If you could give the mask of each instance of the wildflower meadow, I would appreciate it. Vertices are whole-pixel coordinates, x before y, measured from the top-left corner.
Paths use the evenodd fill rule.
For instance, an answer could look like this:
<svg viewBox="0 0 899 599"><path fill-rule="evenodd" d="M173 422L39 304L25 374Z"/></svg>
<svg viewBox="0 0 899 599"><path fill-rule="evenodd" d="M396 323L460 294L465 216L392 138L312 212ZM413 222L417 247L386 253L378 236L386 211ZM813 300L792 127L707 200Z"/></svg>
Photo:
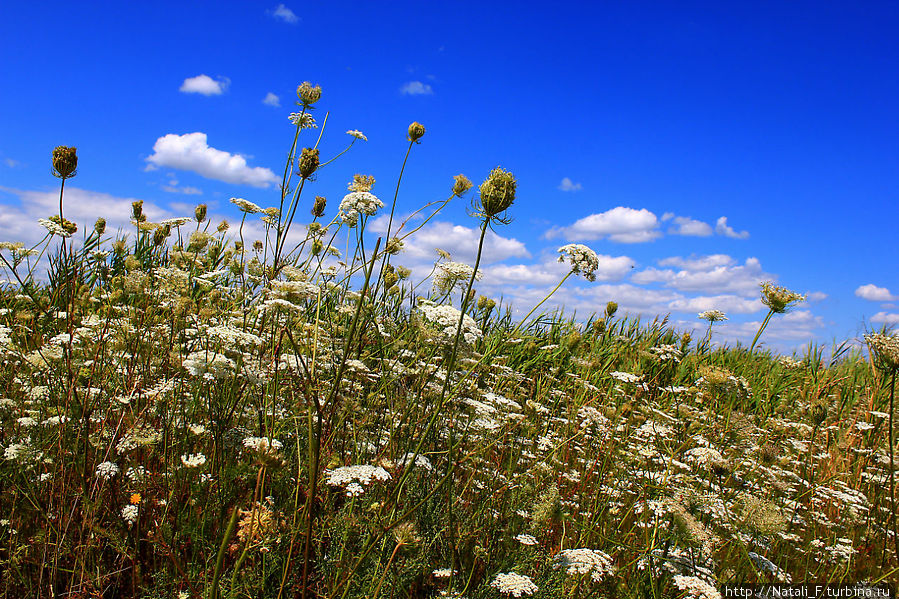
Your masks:
<svg viewBox="0 0 899 599"><path fill-rule="evenodd" d="M67 220L65 184L77 175L77 149L61 146L52 151L52 172L59 180L59 212L33 224L47 232L34 248L10 239L0 242L0 446L0 597L294 598L311 599L570 597L718 599L724 583L894 583L899 577L893 413L899 337L885 329L829 347L810 344L804 354L780 355L758 342L805 296L761 280L758 292L769 312L749 347L718 342L714 324L728 319L719 309L697 315L708 325L701 337L675 330L665 315L647 321L619 314L613 297L586 319L544 306L573 277L593 282L600 258L585 244L560 246L558 259L570 267L547 297L515 314L509 304L477 292L486 232L507 227L515 213L517 177L499 166L476 183L462 174L446 182L446 196L398 210L403 175L421 143L440 144L416 121L397 150L398 181L389 174L356 174L339 203L303 191L308 180L327 177L332 160L349 161L364 132L333 132L311 116L322 100L320 87L305 82L297 88L298 109L284 121L290 145L280 187L267 206L232 197L242 215L239 223L210 222L205 204L183 217L152 223L135 201L129 230L109 231L101 214L94 224ZM404 243L451 202L466 202L480 235L474 263L459 263L441 249L428 278L417 278L403 265ZM335 156L320 155L318 139L346 135L347 148ZM389 215L386 233L375 239L365 228L373 216ZM255 220L266 234L247 236L244 225Z"/></svg>

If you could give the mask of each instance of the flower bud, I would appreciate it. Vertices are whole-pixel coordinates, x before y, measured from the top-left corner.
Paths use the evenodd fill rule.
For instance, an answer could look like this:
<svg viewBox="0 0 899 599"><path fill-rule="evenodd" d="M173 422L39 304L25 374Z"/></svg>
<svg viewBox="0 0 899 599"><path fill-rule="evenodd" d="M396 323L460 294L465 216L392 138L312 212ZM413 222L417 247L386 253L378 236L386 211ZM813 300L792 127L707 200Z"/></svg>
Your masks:
<svg viewBox="0 0 899 599"><path fill-rule="evenodd" d="M413 122L408 129L408 138L410 142L417 142L425 133L425 128L422 124L417 122Z"/></svg>
<svg viewBox="0 0 899 599"><path fill-rule="evenodd" d="M199 204L195 210L195 217L198 223L201 223L205 221L207 213L207 204Z"/></svg>
<svg viewBox="0 0 899 599"><path fill-rule="evenodd" d="M142 200L132 202L132 218L136 221L140 222L145 219L142 218L143 214L142 212L143 202Z"/></svg>
<svg viewBox="0 0 899 599"><path fill-rule="evenodd" d="M484 214L488 217L493 217L509 208L514 203L517 183L512 173L497 167L491 171L487 178L481 185L479 189L481 206Z"/></svg>
<svg viewBox="0 0 899 599"><path fill-rule="evenodd" d="M154 245L158 247L162 245L165 241L166 237L167 237L166 232L162 227L155 229L153 236L153 241Z"/></svg>
<svg viewBox="0 0 899 599"><path fill-rule="evenodd" d="M52 155L53 173L57 178L66 179L75 176L77 167L77 162L76 147L59 146L54 149Z"/></svg>
<svg viewBox="0 0 899 599"><path fill-rule="evenodd" d="M230 226L227 220L222 220L220 224L218 225L217 230L219 233L223 233L227 231L228 230Z"/></svg>
<svg viewBox="0 0 899 599"><path fill-rule="evenodd" d="M609 301L606 306L606 318L610 318L614 316L618 309L618 304L613 301Z"/></svg>
<svg viewBox="0 0 899 599"><path fill-rule="evenodd" d="M473 184L465 175L461 174L454 177L453 194L457 196L462 196L469 190L473 187Z"/></svg>
<svg viewBox="0 0 899 599"><path fill-rule="evenodd" d="M315 171L319 165L319 149L303 148L301 154L299 162L299 173L304 179L308 179Z"/></svg>
<svg viewBox="0 0 899 599"><path fill-rule="evenodd" d="M310 82L307 81L298 86L297 91L297 97L301 100L302 104L308 107L316 103L321 98L321 87L317 85L313 86Z"/></svg>
<svg viewBox="0 0 899 599"><path fill-rule="evenodd" d="M326 198L322 196L316 196L313 207L311 212L314 217L323 217L326 207Z"/></svg>
<svg viewBox="0 0 899 599"><path fill-rule="evenodd" d="M95 232L99 235L104 235L106 228L106 220L100 216L95 223L94 228Z"/></svg>

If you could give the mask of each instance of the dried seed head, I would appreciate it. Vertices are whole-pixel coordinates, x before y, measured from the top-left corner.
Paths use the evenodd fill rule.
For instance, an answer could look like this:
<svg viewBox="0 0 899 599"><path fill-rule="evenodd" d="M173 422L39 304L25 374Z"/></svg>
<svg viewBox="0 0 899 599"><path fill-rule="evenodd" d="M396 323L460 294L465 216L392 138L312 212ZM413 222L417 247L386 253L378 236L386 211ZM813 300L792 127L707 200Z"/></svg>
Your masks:
<svg viewBox="0 0 899 599"><path fill-rule="evenodd" d="M73 222L66 219L57 215L49 217L50 221L58 225L70 236L77 232L77 225Z"/></svg>
<svg viewBox="0 0 899 599"><path fill-rule="evenodd" d="M106 220L100 216L95 223L94 228L95 232L99 235L104 235L106 228Z"/></svg>
<svg viewBox="0 0 899 599"><path fill-rule="evenodd" d="M606 306L606 318L610 318L614 316L618 309L618 304L613 301L609 301Z"/></svg>
<svg viewBox="0 0 899 599"><path fill-rule="evenodd" d="M52 153L53 175L62 179L66 179L75 176L77 167L77 162L76 147L57 146Z"/></svg>
<svg viewBox="0 0 899 599"><path fill-rule="evenodd" d="M881 333L875 333L864 336L872 356L877 367L883 371L891 371L899 369L899 335L894 334L890 335Z"/></svg>
<svg viewBox="0 0 899 599"><path fill-rule="evenodd" d="M425 133L425 128L420 122L414 122L409 125L408 132L408 138L410 142L417 142Z"/></svg>
<svg viewBox="0 0 899 599"><path fill-rule="evenodd" d="M196 207L195 212L195 217L198 223L201 223L205 221L207 213L207 204L201 204Z"/></svg>
<svg viewBox="0 0 899 599"><path fill-rule="evenodd" d="M491 171L487 178L480 186L480 201L483 214L490 218L492 218L508 209L514 201L517 183L512 173L497 167Z"/></svg>
<svg viewBox="0 0 899 599"><path fill-rule="evenodd" d="M314 217L321 217L324 215L326 207L326 198L322 196L316 196L313 207L311 212Z"/></svg>
<svg viewBox="0 0 899 599"><path fill-rule="evenodd" d="M600 318L593 322L592 326L594 334L601 334L605 332L606 326L606 322L604 318Z"/></svg>
<svg viewBox="0 0 899 599"><path fill-rule="evenodd" d="M165 229L160 227L155 230L153 236L153 242L155 246L159 247L164 243L167 236Z"/></svg>
<svg viewBox="0 0 899 599"><path fill-rule="evenodd" d="M321 98L321 87L317 85L313 86L310 82L307 81L298 86L297 91L297 96L301 101L301 105L309 107L316 103Z"/></svg>
<svg viewBox="0 0 899 599"><path fill-rule="evenodd" d="M299 162L299 173L303 179L307 179L312 176L312 175L319 166L319 149L303 148L301 154Z"/></svg>
<svg viewBox="0 0 899 599"><path fill-rule="evenodd" d="M396 255L401 252L404 246L404 242L400 239L396 237L392 237L387 243L385 249L387 253L392 255Z"/></svg>
<svg viewBox="0 0 899 599"><path fill-rule="evenodd" d="M456 175L454 178L453 194L460 197L473 187L473 183L463 174Z"/></svg>
<svg viewBox="0 0 899 599"><path fill-rule="evenodd" d="M143 200L140 200L132 202L132 218L136 221L140 222L144 220L142 211L143 207Z"/></svg>

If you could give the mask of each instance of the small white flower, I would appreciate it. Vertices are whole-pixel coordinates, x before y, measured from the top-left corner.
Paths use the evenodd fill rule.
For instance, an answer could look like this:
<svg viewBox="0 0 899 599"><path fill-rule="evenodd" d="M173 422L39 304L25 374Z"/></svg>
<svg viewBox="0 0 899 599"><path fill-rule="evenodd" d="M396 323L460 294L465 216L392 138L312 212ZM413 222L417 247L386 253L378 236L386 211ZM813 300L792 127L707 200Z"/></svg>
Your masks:
<svg viewBox="0 0 899 599"><path fill-rule="evenodd" d="M367 141L367 137L360 131L356 130L350 130L346 132L347 134L352 136L357 139L364 140L362 141Z"/></svg>
<svg viewBox="0 0 899 599"><path fill-rule="evenodd" d="M262 208L254 203L249 201L242 198L231 198L230 202L236 205L245 213L250 214L254 214L262 212Z"/></svg>
<svg viewBox="0 0 899 599"><path fill-rule="evenodd" d="M116 464L112 462L107 461L98 465L96 470L96 474L99 478L103 478L104 480L108 480L112 478L118 474L119 468Z"/></svg>
<svg viewBox="0 0 899 599"><path fill-rule="evenodd" d="M491 586L499 590L500 593L513 595L514 597L518 597L532 595L538 591L538 587L529 577L512 572L497 574L496 578L491 582Z"/></svg>
<svg viewBox="0 0 899 599"><path fill-rule="evenodd" d="M518 541L523 545L530 546L536 545L538 542L534 536L526 534L519 534L513 538Z"/></svg>
<svg viewBox="0 0 899 599"><path fill-rule="evenodd" d="M184 466L188 468L196 468L206 463L207 459L204 454L200 453L195 454L186 454L181 456L181 460Z"/></svg>
<svg viewBox="0 0 899 599"><path fill-rule="evenodd" d="M137 521L139 509L137 505L128 505L123 508L121 512L121 516L129 526L129 527Z"/></svg>
<svg viewBox="0 0 899 599"><path fill-rule="evenodd" d="M581 244L569 244L559 248L558 252L562 254L559 258L560 263L567 258L571 265L572 271L577 274L582 274L587 280L592 282L596 280L595 272L599 266L599 260L598 256L593 250L586 246Z"/></svg>
<svg viewBox="0 0 899 599"><path fill-rule="evenodd" d="M308 113L291 113L288 118L295 125L299 125L302 129L317 128L314 118Z"/></svg>

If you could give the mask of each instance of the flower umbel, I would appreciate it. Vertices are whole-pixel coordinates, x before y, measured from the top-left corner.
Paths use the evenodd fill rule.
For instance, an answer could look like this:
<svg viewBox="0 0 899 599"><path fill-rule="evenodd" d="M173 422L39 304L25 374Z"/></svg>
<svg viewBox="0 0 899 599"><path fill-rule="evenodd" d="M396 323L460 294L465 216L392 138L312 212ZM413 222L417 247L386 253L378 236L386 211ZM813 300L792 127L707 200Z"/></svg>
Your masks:
<svg viewBox="0 0 899 599"><path fill-rule="evenodd" d="M587 246L580 244L569 244L559 248L558 252L562 254L559 258L560 263L567 258L570 263L572 268L572 272L582 274L587 280L592 282L596 280L595 272L599 265L599 260L597 254Z"/></svg>
<svg viewBox="0 0 899 599"><path fill-rule="evenodd" d="M783 287L773 285L771 282L767 281L760 284L762 297L761 301L775 313L783 313L794 304L798 303L805 300L807 296L798 294Z"/></svg>

